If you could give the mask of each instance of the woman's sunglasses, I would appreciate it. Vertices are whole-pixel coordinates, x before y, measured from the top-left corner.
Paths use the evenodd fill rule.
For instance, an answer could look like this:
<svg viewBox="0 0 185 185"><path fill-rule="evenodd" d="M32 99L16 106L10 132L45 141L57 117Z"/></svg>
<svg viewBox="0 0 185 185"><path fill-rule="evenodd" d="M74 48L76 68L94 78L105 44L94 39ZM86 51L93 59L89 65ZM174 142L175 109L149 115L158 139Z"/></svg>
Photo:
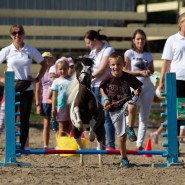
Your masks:
<svg viewBox="0 0 185 185"><path fill-rule="evenodd" d="M17 35L15 34L22 35L23 35L23 32L21 31L17 31L19 32L12 32L12 35L15 36Z"/></svg>

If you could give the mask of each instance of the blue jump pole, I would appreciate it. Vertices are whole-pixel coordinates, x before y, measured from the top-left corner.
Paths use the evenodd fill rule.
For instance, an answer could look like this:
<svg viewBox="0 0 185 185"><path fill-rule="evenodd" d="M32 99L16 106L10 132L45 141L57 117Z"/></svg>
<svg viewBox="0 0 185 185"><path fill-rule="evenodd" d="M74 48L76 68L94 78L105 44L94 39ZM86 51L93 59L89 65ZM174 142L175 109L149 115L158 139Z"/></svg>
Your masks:
<svg viewBox="0 0 185 185"><path fill-rule="evenodd" d="M86 150L54 150L46 149L48 150L40 149L37 149L33 150L17 150L17 153L24 154L98 154L115 155L120 155L120 151L118 150L92 150L94 149ZM153 150L149 151L145 150L127 150L127 154L136 155L162 155L162 156L166 155L166 150Z"/></svg>

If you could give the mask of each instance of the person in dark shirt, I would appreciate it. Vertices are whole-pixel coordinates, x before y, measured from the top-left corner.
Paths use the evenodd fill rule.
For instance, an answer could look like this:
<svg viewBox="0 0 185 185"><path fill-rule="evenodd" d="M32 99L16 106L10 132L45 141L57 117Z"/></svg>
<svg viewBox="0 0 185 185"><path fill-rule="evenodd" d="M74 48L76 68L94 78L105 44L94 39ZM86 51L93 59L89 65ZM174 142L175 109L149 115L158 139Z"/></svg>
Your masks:
<svg viewBox="0 0 185 185"><path fill-rule="evenodd" d="M99 88L102 96L104 99L104 109L109 109L111 118L115 128L117 134L119 138L119 148L121 155L121 160L120 167L128 167L130 166L129 161L126 155L126 141L127 137L126 132L126 116L125 118L126 103L132 96L131 89L132 87L135 91L135 95L139 95L141 91L142 82L141 82L134 76L126 72L122 71L125 63L123 57L120 53L115 51L110 55L109 60L109 66L111 69L111 73L106 76L102 81Z"/></svg>

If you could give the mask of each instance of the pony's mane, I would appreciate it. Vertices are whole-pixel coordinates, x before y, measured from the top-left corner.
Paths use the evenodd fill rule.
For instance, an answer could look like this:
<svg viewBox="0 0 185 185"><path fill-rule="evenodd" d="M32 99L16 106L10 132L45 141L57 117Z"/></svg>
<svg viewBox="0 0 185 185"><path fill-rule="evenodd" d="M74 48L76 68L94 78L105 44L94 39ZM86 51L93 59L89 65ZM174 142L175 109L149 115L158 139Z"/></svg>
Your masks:
<svg viewBox="0 0 185 185"><path fill-rule="evenodd" d="M82 63L87 66L91 66L92 67L94 63L93 59L91 58L83 57L82 59Z"/></svg>
<svg viewBox="0 0 185 185"><path fill-rule="evenodd" d="M79 83L76 77L76 73L78 71L82 69L82 64L80 63L82 63L86 66L90 66L92 67L94 63L93 59L89 58L85 56L83 56L78 58L74 59L76 58L73 59L75 64L74 69L75 67L75 72L72 77L72 82L71 80L70 84L67 89L67 104L69 105L73 102L74 98L78 91L79 87Z"/></svg>
<svg viewBox="0 0 185 185"><path fill-rule="evenodd" d="M75 67L76 69L80 67L81 67L81 63L82 63L86 66L90 66L93 67L94 62L93 58L89 58L85 56L81 56L83 57L76 58L74 59Z"/></svg>
<svg viewBox="0 0 185 185"><path fill-rule="evenodd" d="M72 77L72 80L69 85L67 89L67 104L70 105L74 99L75 96L79 88L79 83L77 79L76 78L76 73L74 73Z"/></svg>

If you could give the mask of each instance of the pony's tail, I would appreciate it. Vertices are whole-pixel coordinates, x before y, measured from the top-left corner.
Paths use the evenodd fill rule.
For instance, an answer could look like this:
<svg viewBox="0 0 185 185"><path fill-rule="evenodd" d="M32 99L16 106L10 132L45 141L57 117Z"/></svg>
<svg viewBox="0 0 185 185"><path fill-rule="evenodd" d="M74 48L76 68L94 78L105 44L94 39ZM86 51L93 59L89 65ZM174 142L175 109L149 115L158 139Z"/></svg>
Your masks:
<svg viewBox="0 0 185 185"><path fill-rule="evenodd" d="M67 96L67 104L70 105L73 101L75 96L78 91L79 87L79 83L77 79L76 80L76 75L75 73L72 77L72 80L69 85L66 92Z"/></svg>

